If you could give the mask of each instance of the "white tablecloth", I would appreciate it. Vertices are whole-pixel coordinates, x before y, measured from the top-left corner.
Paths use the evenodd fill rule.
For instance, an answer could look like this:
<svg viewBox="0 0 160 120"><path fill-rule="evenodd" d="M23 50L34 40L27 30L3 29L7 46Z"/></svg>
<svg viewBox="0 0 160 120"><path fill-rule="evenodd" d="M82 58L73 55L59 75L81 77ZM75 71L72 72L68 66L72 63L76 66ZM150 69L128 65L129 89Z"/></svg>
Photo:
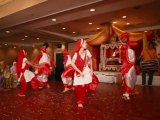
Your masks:
<svg viewBox="0 0 160 120"><path fill-rule="evenodd" d="M121 76L119 72L102 72L96 71L94 72L98 78L100 82L109 83L120 83L121 81ZM160 86L160 76L154 76L153 79L152 85L155 86ZM141 75L137 75L137 80L136 84L138 85L142 85L142 79ZM146 83L148 83L148 76L146 76Z"/></svg>
<svg viewBox="0 0 160 120"><path fill-rule="evenodd" d="M153 78L152 85L156 86L160 86L160 76L153 76ZM142 76L141 75L137 75L137 80L136 84L138 85L142 85ZM146 76L146 85L148 82L148 76Z"/></svg>
<svg viewBox="0 0 160 120"><path fill-rule="evenodd" d="M111 83L116 83L120 82L121 77L119 72L102 72L96 71L94 72L98 78L100 82Z"/></svg>

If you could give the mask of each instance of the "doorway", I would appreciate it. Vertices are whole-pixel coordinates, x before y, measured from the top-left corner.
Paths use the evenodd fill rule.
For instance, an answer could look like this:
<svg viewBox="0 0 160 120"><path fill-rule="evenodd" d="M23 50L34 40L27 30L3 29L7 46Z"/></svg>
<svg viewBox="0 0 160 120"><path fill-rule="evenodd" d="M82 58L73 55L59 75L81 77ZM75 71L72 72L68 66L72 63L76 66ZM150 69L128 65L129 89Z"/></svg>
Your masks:
<svg viewBox="0 0 160 120"><path fill-rule="evenodd" d="M64 69L63 60L63 53L56 53L56 61L55 74L55 79L57 80L61 80L61 75Z"/></svg>

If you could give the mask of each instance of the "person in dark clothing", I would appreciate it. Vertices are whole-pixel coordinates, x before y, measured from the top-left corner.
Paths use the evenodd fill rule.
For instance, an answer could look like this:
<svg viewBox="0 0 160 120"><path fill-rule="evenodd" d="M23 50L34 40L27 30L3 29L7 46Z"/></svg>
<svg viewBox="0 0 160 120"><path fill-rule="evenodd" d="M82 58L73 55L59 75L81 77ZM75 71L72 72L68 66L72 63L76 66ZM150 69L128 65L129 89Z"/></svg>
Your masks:
<svg viewBox="0 0 160 120"><path fill-rule="evenodd" d="M148 85L152 85L153 77L153 76L155 72L156 67L155 64L156 64L155 62L157 58L157 55L155 47L155 43L153 42L149 42L148 47L148 49L142 51L141 56L139 56L143 58L143 62L141 62L145 64L141 64L142 66L141 65L142 71L142 85L145 85L146 83L146 75L147 73L149 77L148 84Z"/></svg>

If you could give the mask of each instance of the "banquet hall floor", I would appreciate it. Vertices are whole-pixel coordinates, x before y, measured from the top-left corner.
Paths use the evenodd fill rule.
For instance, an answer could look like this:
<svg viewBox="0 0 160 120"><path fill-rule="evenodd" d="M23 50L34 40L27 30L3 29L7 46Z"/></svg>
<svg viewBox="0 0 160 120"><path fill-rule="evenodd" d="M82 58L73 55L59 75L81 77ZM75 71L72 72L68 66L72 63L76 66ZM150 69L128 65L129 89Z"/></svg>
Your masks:
<svg viewBox="0 0 160 120"><path fill-rule="evenodd" d="M156 86L152 86L150 87L146 86L142 87L143 86L136 86L139 93L137 96L132 96L130 101L126 101L121 98L123 91L123 87L119 84L112 84L100 83L95 93L87 93L87 102L83 109L77 108L75 96L74 91L69 91L66 93L62 93L63 86L61 81L51 80L50 83L51 87L42 89L38 91L35 91L31 88L28 89L25 97L21 97L17 96L18 88L7 90L0 90L0 120L160 120L160 87Z"/></svg>

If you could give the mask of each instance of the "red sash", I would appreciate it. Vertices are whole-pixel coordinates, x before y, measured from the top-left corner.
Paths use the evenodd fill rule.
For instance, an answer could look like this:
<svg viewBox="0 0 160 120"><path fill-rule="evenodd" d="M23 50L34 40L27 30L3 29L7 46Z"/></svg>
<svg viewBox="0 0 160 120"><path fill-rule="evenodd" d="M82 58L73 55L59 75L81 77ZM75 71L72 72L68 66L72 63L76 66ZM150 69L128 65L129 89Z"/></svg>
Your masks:
<svg viewBox="0 0 160 120"><path fill-rule="evenodd" d="M122 57L121 55L122 63L122 67L120 71L122 75L123 75L128 72L130 68L134 65L134 62L130 62L128 58L128 48L126 46L122 46L121 51L121 53Z"/></svg>

